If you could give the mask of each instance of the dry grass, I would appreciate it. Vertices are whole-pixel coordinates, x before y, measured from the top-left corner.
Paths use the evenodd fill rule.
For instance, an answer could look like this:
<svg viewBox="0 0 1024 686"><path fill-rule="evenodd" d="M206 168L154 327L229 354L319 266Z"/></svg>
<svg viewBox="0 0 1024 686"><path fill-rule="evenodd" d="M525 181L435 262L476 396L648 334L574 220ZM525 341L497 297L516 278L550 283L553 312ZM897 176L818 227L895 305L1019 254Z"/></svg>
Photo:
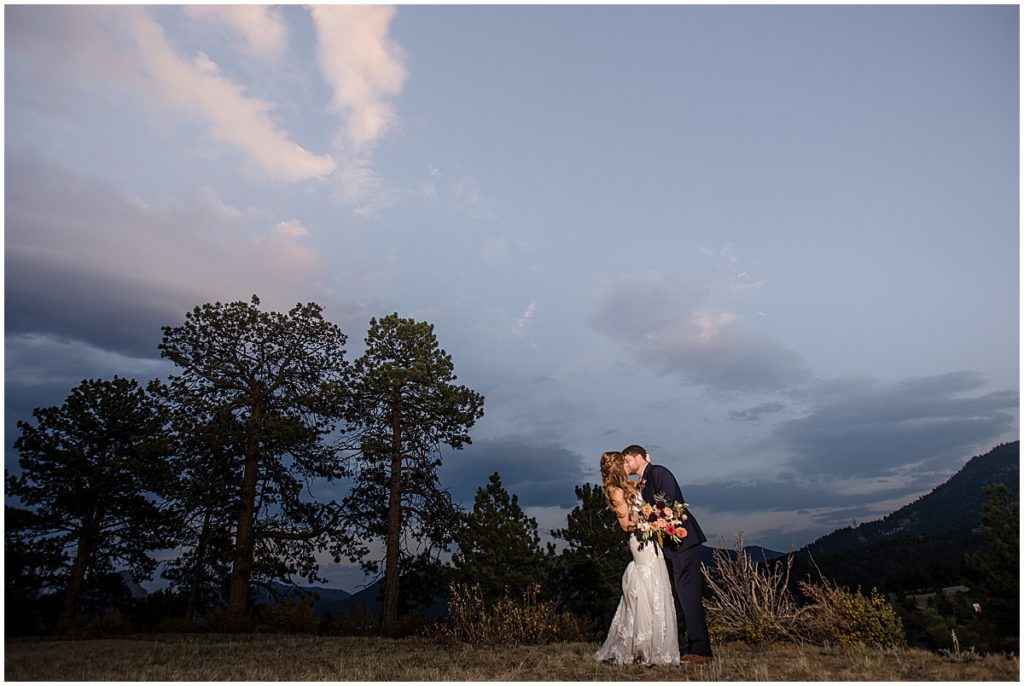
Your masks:
<svg viewBox="0 0 1024 686"><path fill-rule="evenodd" d="M717 661L706 667L671 667L613 666L594 662L595 642L490 648L462 645L447 649L425 639L386 639L359 637L321 637L274 635L210 635L166 635L137 640L60 641L8 640L5 644L5 679L17 681L53 680L218 681L690 681L1019 681L1019 663L1017 657L989 656L966 662L915 649L875 649L856 646L826 647L790 644L755 647L736 642L716 646Z"/></svg>

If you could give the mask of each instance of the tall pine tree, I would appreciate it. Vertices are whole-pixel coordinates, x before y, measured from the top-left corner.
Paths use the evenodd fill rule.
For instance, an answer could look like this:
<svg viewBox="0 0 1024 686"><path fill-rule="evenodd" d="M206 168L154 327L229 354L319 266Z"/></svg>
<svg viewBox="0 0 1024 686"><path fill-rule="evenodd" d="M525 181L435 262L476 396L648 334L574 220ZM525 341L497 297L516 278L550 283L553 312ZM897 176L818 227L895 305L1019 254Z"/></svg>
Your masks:
<svg viewBox="0 0 1024 686"><path fill-rule="evenodd" d="M439 486L440 446L458 449L471 442L468 431L483 414L483 396L464 386L457 385L452 359L439 345L431 324L398 317L397 313L370 322L364 355L353 364L347 419L351 428L360 435L359 472L351 494L344 501L351 539L350 556L354 559L364 558L364 567L371 571L380 569L376 561L365 559L370 541L384 542L384 600L382 628L388 632L397 624L401 572L419 555L435 556L450 543L458 523L458 510L448 491ZM413 551L410 540L420 547Z"/></svg>
<svg viewBox="0 0 1024 686"><path fill-rule="evenodd" d="M192 510L191 522L205 522L208 507L220 522L219 508L230 505L231 569L227 601L228 614L239 618L247 612L254 578L290 580L295 573L312 582L320 580L315 552L325 549L339 555L337 530L340 514L338 503L307 497L312 481L332 481L349 475L339 434L347 363L344 358L346 337L338 327L322 318L322 308L315 303L298 304L286 313L260 310L260 300L254 295L250 302L216 303L194 308L179 327L164 327L160 353L180 368L159 391L178 415L176 427L192 425L213 444L181 455L181 472L198 482L187 488L182 504ZM200 573L204 558L198 555L202 528L191 542L197 555L192 568ZM204 480L211 480L216 489L208 492Z"/></svg>

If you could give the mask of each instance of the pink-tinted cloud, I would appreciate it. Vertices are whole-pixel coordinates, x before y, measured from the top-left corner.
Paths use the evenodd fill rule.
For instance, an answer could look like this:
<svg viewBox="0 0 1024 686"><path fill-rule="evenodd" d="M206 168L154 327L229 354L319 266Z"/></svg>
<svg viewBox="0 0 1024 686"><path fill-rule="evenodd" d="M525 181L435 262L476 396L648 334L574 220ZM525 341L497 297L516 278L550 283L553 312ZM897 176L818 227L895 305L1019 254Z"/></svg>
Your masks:
<svg viewBox="0 0 1024 686"><path fill-rule="evenodd" d="M280 57L287 47L288 31L279 8L262 5L186 5L183 10L191 18L227 27L235 32L241 39L244 52L251 56L273 59Z"/></svg>
<svg viewBox="0 0 1024 686"><path fill-rule="evenodd" d="M592 299L588 320L590 327L617 344L639 365L661 374L672 374L689 384L708 386L716 391L757 390L782 390L800 386L813 380L813 374L801 356L778 341L758 331L733 312L711 301L706 290L687 286L661 273L640 273L604 284Z"/></svg>
<svg viewBox="0 0 1024 686"><path fill-rule="evenodd" d="M320 68L333 90L331 109L344 118L344 130L352 153L357 154L365 151L396 125L397 119L391 99L400 93L407 76L401 49L389 36L390 23L396 11L393 7L367 5L349 6L331 5L310 7L318 37L318 51Z"/></svg>
<svg viewBox="0 0 1024 686"><path fill-rule="evenodd" d="M229 79L205 53L182 54L147 8L124 6L66 8L22 8L10 14L6 35L13 38L9 46L8 63L46 84L49 97L60 98L63 89L89 90L114 96L126 94L143 103L163 120L200 125L211 143L236 151L242 156L247 170L257 176L287 182L325 178L337 168L332 155L312 152L299 145L273 116L277 103L249 95L246 85Z"/></svg>
<svg viewBox="0 0 1024 686"><path fill-rule="evenodd" d="M147 94L152 102L177 110L204 123L211 138L240 150L252 168L261 175L286 181L321 178L331 173L336 167L331 156L312 153L294 142L270 117L274 103L247 95L246 88L222 75L217 65L201 52L190 62L179 55L167 38L162 28L143 8L131 8L125 14L126 28L135 41L140 61L139 66L146 78Z"/></svg>

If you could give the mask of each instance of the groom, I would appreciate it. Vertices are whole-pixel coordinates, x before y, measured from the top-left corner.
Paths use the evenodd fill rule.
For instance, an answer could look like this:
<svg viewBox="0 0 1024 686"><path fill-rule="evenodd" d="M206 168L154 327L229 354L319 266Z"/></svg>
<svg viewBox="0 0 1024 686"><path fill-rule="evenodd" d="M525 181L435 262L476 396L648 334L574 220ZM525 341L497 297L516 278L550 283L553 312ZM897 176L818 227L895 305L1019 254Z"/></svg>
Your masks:
<svg viewBox="0 0 1024 686"><path fill-rule="evenodd" d="M680 543L666 542L664 548L664 556L672 582L677 614L683 618L688 637L686 653L681 656L681 662L689 664L705 664L712 661L712 653L706 627L705 615L701 597L702 576L700 567L701 555L701 544L707 540L695 518L687 511L687 520L683 523L688 535ZM651 464L646 450L638 445L631 445L622 451L627 474L637 474L643 483L641 494L645 501L654 502L656 495L663 494L668 501L684 502L680 488L673 474L665 466Z"/></svg>

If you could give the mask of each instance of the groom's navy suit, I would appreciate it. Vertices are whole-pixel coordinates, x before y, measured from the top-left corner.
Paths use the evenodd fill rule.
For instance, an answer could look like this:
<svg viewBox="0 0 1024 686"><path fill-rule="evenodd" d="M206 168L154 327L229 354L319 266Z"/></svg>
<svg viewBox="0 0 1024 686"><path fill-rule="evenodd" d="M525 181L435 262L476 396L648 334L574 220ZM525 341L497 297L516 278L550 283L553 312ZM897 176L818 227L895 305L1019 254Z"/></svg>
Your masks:
<svg viewBox="0 0 1024 686"><path fill-rule="evenodd" d="M688 535L679 543L665 540L664 555L671 579L675 598L677 616L683 619L688 637L687 652L711 657L712 653L708 637L704 609L701 599L702 577L700 568L701 556L701 546L707 539L695 518L687 511L687 520L683 523ZM655 495L662 494L670 501L685 502L678 484L672 472L660 465L648 464L641 475L644 481L641 495L646 502L654 503Z"/></svg>

